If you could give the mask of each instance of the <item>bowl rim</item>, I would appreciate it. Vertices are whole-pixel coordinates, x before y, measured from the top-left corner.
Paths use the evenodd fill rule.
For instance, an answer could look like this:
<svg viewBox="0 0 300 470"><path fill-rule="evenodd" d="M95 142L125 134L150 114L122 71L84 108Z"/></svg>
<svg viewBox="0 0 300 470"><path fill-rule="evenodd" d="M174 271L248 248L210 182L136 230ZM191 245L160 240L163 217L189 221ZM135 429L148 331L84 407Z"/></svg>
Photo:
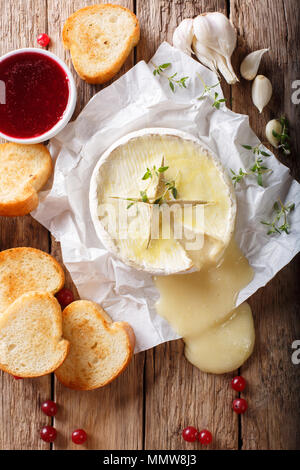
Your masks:
<svg viewBox="0 0 300 470"><path fill-rule="evenodd" d="M52 52L44 49L30 47L22 48L11 51L1 56L0 61L1 62L9 57L26 52L32 52L50 57L63 69L66 74L68 79L69 91L68 103L60 120L50 129L41 135L33 137L19 138L8 135L0 131L0 137L8 141L25 144L29 144L40 143L48 140L58 134L67 124L71 118L75 109L77 98L77 92L74 78L69 68L64 61Z"/></svg>

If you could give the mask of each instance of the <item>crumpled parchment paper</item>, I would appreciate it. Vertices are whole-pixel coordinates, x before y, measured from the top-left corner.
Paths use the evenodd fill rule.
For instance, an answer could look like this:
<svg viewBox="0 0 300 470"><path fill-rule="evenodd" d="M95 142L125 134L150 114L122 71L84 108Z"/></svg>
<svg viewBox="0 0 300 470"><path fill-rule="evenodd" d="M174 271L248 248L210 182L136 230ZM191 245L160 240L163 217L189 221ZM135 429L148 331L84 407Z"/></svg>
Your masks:
<svg viewBox="0 0 300 470"><path fill-rule="evenodd" d="M149 64L141 61L118 80L94 96L75 121L71 123L50 142L50 151L56 162L54 176L40 195L39 208L31 214L53 234L61 244L63 259L82 298L92 300L100 304L114 320L126 320L133 326L137 339L136 352L148 349L160 343L179 338L167 322L156 314L155 303L159 295L153 283L151 276L128 267L104 249L96 235L90 215L88 198L90 178L95 165L103 152L117 139L130 132L146 127L168 127L183 130L201 138L219 157L226 168L236 170L248 168L255 161L252 152L243 148L242 144L254 146L259 145L259 140L250 128L247 116L234 113L223 105L220 110L215 109L210 98L198 100L203 91L203 85L197 74L199 74L207 85L217 84L218 79L216 75L188 56L163 42ZM236 239L255 272L253 281L239 293L237 305L246 299L267 282L300 251L300 185L291 178L288 167L281 165L273 155L265 159L267 166L274 171L264 177L264 188L258 185L255 177L249 177L236 188L238 207ZM289 218L291 223L291 233L278 236L266 236L267 228L259 222L271 219L273 204L279 198L284 202L295 202L296 208ZM169 75L176 72L179 78L188 75L187 88L172 92L166 78L154 76L152 63L159 65L170 61L173 65L166 71ZM222 96L222 90L219 86L213 89Z"/></svg>

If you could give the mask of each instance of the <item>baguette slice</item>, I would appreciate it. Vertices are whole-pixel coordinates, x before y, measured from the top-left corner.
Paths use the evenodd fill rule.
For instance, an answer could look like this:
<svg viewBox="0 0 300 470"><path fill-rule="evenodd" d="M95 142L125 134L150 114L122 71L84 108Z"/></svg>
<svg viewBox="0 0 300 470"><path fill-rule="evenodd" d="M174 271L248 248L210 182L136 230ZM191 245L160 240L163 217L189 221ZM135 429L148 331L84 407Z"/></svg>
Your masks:
<svg viewBox="0 0 300 470"><path fill-rule="evenodd" d="M19 247L10 249L0 252L0 316L8 308L10 304L23 294L32 291L42 291L54 294L62 288L65 282L65 278L63 270L59 263L50 255L40 250L27 247Z"/></svg>
<svg viewBox="0 0 300 470"><path fill-rule="evenodd" d="M16 300L6 311L2 316L0 320L0 369L11 374L22 377L38 377L51 373L62 364L68 352L69 343L62 338L62 318L60 305L56 299L49 293L36 292L31 292L23 295Z"/></svg>
<svg viewBox="0 0 300 470"><path fill-rule="evenodd" d="M29 145L13 143L0 144L0 216L24 216L38 207L38 191L44 186L51 174L53 168L51 156L47 148L41 144Z"/></svg>
<svg viewBox="0 0 300 470"><path fill-rule="evenodd" d="M96 84L100 84L109 81L120 69L129 55L133 47L137 45L140 37L140 30L138 20L132 12L123 6L107 4L100 4L83 8L77 11L68 18L64 26L62 35L64 47L70 50L74 67L79 76L89 83Z"/></svg>
<svg viewBox="0 0 300 470"><path fill-rule="evenodd" d="M78 390L91 390L108 384L124 371L132 357L135 343L135 338L133 330L127 322L117 322L113 323L110 318L103 309L96 304L89 301L80 300L74 302L65 308L63 312L63 335L70 343L70 350L66 361L54 372L61 383L70 388Z"/></svg>

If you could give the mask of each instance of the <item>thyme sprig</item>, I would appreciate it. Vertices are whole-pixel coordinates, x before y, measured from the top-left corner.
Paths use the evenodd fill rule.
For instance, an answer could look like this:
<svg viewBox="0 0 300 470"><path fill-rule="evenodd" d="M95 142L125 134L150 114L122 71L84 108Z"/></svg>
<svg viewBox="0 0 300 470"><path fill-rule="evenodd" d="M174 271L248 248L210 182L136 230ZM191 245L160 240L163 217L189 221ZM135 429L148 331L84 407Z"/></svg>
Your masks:
<svg viewBox="0 0 300 470"><path fill-rule="evenodd" d="M265 221L261 221L262 224L269 227L267 235L277 234L276 233L280 234L284 232L289 235L290 231L290 225L288 221L288 214L295 209L295 203L290 203L284 206L280 199L274 203L273 210L275 211L275 215L272 221L270 222Z"/></svg>
<svg viewBox="0 0 300 470"><path fill-rule="evenodd" d="M176 86L180 88L187 88L187 86L186 81L190 78L187 76L183 76L185 77L178 78L177 72L171 75L168 75L164 72L173 64L169 63L165 63L158 66L153 63L152 64L154 68L153 73L154 76L159 76L161 75L168 79L170 89L171 89L173 93L175 93L176 87Z"/></svg>
<svg viewBox="0 0 300 470"><path fill-rule="evenodd" d="M282 127L281 133L280 134L273 130L272 131L273 136L277 139L279 143L278 148L284 150L282 151L286 154L284 155L290 155L291 152L289 140L290 140L289 131L289 125L288 121L286 117L282 116L279 120L280 123Z"/></svg>
<svg viewBox="0 0 300 470"><path fill-rule="evenodd" d="M252 175L256 175L258 185L263 186L263 175L273 171L266 166L265 167L264 161L262 157L270 157L270 154L264 151L260 148L261 144L259 146L253 147L249 145L242 145L242 147L248 150L252 150L253 154L256 156L254 164L248 169L244 171L241 167L237 173L232 169L230 169L232 175L232 180L235 186L243 180L247 176Z"/></svg>
<svg viewBox="0 0 300 470"><path fill-rule="evenodd" d="M155 200L153 204L161 204L165 201L165 197L168 191L172 194L173 198L176 199L178 192L176 186L175 180L167 181L165 183L165 189L162 195ZM163 173L168 170L169 166L161 166L158 168L154 165L151 169L147 167L146 171L143 176L141 180L146 180L153 177L155 173L158 177L160 173ZM147 190L142 190L144 191L140 191L141 200L141 202L150 203L149 198L147 194ZM127 210L135 204L135 203L140 202L140 200L135 198L126 198L127 201L130 201L127 206Z"/></svg>
<svg viewBox="0 0 300 470"><path fill-rule="evenodd" d="M218 93L213 91L213 88L217 87L220 83L220 81L217 83L213 85L207 85L202 78L200 74L197 73L197 75L204 87L203 93L196 99L200 100L204 100L205 96L210 96L213 100L213 104L211 105L217 109L220 109L221 104L226 102L226 98L219 98L219 94Z"/></svg>
<svg viewBox="0 0 300 470"><path fill-rule="evenodd" d="M167 166L162 166L158 168L154 165L151 171L147 166L147 170L145 173L142 178L142 180L146 180L153 177L153 173L155 173L158 177L160 172L161 173L162 173L166 171L169 167Z"/></svg>

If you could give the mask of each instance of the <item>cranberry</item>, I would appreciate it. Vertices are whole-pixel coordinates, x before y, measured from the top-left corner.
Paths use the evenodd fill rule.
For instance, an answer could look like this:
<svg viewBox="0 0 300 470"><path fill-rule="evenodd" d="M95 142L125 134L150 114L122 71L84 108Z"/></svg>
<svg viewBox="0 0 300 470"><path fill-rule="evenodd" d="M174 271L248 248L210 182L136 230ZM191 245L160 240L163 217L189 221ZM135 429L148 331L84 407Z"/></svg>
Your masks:
<svg viewBox="0 0 300 470"><path fill-rule="evenodd" d="M211 432L205 429L203 431L202 429L199 433L198 439L201 444L204 445L209 445L212 441L212 436Z"/></svg>
<svg viewBox="0 0 300 470"><path fill-rule="evenodd" d="M86 442L87 438L87 436L86 432L82 429L77 429L73 431L72 436L72 440L74 444L80 445Z"/></svg>
<svg viewBox="0 0 300 470"><path fill-rule="evenodd" d="M234 390L238 392L242 392L245 389L246 385L246 380L241 376L237 376L233 378L231 382L231 385Z"/></svg>
<svg viewBox="0 0 300 470"><path fill-rule="evenodd" d="M42 402L41 408L44 413L48 416L52 417L56 415L57 413L57 404L51 400L48 400L43 403Z"/></svg>
<svg viewBox="0 0 300 470"><path fill-rule="evenodd" d="M183 428L182 435L183 439L188 442L194 442L197 440L198 436L198 430L195 428L191 426L189 426L184 429Z"/></svg>
<svg viewBox="0 0 300 470"><path fill-rule="evenodd" d="M233 401L233 410L238 414L240 414L245 413L248 407L248 404L246 400L242 398L238 398Z"/></svg>
<svg viewBox="0 0 300 470"><path fill-rule="evenodd" d="M49 44L50 40L49 36L45 33L40 34L37 38L37 41L40 46L45 47Z"/></svg>
<svg viewBox="0 0 300 470"><path fill-rule="evenodd" d="M41 439L48 443L53 442L54 442L57 436L57 432L55 428L51 426L47 425L48 426L45 426L41 429L40 434Z"/></svg>
<svg viewBox="0 0 300 470"><path fill-rule="evenodd" d="M64 308L68 305L74 301L74 296L71 290L66 288L64 288L56 294L57 299L60 304L62 308Z"/></svg>
<svg viewBox="0 0 300 470"><path fill-rule="evenodd" d="M17 376L16 376L13 375L13 376L15 380L20 380L24 378Z"/></svg>

